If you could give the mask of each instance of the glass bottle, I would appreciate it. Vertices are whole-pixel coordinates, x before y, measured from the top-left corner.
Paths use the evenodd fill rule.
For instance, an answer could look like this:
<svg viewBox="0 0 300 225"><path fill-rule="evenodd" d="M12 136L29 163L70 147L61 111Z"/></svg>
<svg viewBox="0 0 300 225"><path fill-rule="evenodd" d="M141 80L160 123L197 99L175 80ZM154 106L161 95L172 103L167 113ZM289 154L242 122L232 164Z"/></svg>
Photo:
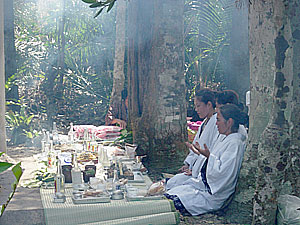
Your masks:
<svg viewBox="0 0 300 225"><path fill-rule="evenodd" d="M97 151L98 149L98 164L101 164L103 160L103 145L102 144L98 144Z"/></svg>
<svg viewBox="0 0 300 225"><path fill-rule="evenodd" d="M108 158L107 151L105 148L103 151L103 156L102 163L103 167L109 167L110 166L110 162Z"/></svg>
<svg viewBox="0 0 300 225"><path fill-rule="evenodd" d="M71 144L75 143L74 142L74 132L73 123L70 123L70 129L68 133L68 142Z"/></svg>
<svg viewBox="0 0 300 225"><path fill-rule="evenodd" d="M50 147L48 150L48 145L46 149L47 149L47 164L48 168L52 168L53 161L52 158L52 152L50 151Z"/></svg>
<svg viewBox="0 0 300 225"><path fill-rule="evenodd" d="M53 122L52 136L53 140L53 144L55 145L59 143L59 137L57 129L56 122Z"/></svg>
<svg viewBox="0 0 300 225"><path fill-rule="evenodd" d="M118 161L119 168L120 176L123 176L123 166L121 161Z"/></svg>
<svg viewBox="0 0 300 225"><path fill-rule="evenodd" d="M46 144L50 144L50 132L48 131L46 131Z"/></svg>
<svg viewBox="0 0 300 225"><path fill-rule="evenodd" d="M55 178L55 193L60 193L64 194L65 192L65 178L62 172L61 162L59 158L57 157L56 156L57 164L57 170Z"/></svg>
<svg viewBox="0 0 300 225"><path fill-rule="evenodd" d="M41 141L41 145L42 153L46 152L45 151L45 146L47 137L46 134L46 130L44 129L42 129L42 133L43 137Z"/></svg>
<svg viewBox="0 0 300 225"><path fill-rule="evenodd" d="M82 185L82 180L81 171L78 165L77 156L77 155L78 154L74 153L73 161L74 167L73 167L71 172L72 174L72 178L73 188L79 186L81 183Z"/></svg>
<svg viewBox="0 0 300 225"><path fill-rule="evenodd" d="M119 187L120 185L118 183L119 179L118 178L118 173L117 169L114 170L113 183L113 190L119 190L120 188Z"/></svg>
<svg viewBox="0 0 300 225"><path fill-rule="evenodd" d="M119 178L118 180L118 172L116 168L114 171L113 181L114 183L118 182Z"/></svg>
<svg viewBox="0 0 300 225"><path fill-rule="evenodd" d="M89 136L88 129L86 128L84 128L84 140L87 141L89 140Z"/></svg>

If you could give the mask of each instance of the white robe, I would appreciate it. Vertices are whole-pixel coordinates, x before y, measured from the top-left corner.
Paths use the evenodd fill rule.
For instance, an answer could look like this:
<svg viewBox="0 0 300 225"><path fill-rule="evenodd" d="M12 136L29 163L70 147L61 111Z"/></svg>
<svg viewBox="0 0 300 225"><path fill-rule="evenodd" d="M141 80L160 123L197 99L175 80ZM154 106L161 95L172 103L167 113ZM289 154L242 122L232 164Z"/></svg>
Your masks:
<svg viewBox="0 0 300 225"><path fill-rule="evenodd" d="M195 170L196 172L197 173L193 174L193 177L197 177L206 159L207 158L201 155L203 157L199 157L197 160L197 163L195 163L197 169ZM243 125L239 125L238 133L246 137L244 138L243 139L245 142L248 137L247 131L246 129ZM222 141L226 136L223 134L219 134L219 135L215 143L214 143L215 145L218 141ZM213 146L210 150L209 148L211 154L215 153L213 152L215 148L214 149L214 144Z"/></svg>
<svg viewBox="0 0 300 225"><path fill-rule="evenodd" d="M184 162L184 163L189 165L189 169L191 169L193 174L191 175L193 176L188 176L183 173L178 174L173 177L169 180L168 181L166 185L166 189L168 190L176 186L183 184L186 180L191 178L192 177L198 178L197 177L201 168L201 164L205 161L206 157L199 155L195 154L190 148L190 152L189 154L186 158ZM204 144L206 144L209 150L210 149L211 149L213 145L216 141L218 137L219 133L216 124L216 120L217 114L215 113L209 120L204 128L204 130L202 127L205 122L206 121L203 121L197 132L193 141L193 145L197 142L200 144L201 148L205 149L204 148ZM200 138L199 136L202 129L203 129Z"/></svg>
<svg viewBox="0 0 300 225"><path fill-rule="evenodd" d="M202 180L200 172L197 178L192 178L185 181L183 185L177 186L167 191L168 194L173 195L177 195L188 212L193 215L197 215L220 209L228 197L234 192L238 177L242 161L245 148L245 136L239 133L233 133L223 139L219 139L214 146L209 157L206 172L206 178L212 194L209 193Z"/></svg>

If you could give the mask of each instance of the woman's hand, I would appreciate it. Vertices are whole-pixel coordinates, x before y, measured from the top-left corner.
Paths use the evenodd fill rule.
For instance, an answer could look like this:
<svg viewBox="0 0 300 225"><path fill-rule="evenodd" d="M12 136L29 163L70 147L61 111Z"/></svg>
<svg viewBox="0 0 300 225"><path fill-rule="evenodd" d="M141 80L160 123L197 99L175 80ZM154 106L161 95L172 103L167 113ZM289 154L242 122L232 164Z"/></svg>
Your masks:
<svg viewBox="0 0 300 225"><path fill-rule="evenodd" d="M206 144L204 144L204 149L201 149L201 148L198 142L196 142L193 146L192 150L197 154L195 151L196 151L200 154L197 155L201 154L208 158L209 158L210 154L210 152Z"/></svg>
<svg viewBox="0 0 300 225"><path fill-rule="evenodd" d="M184 165L179 169L177 170L181 172L186 172L188 170L189 166L188 165Z"/></svg>
<svg viewBox="0 0 300 225"><path fill-rule="evenodd" d="M184 174L188 176L191 176L192 174L192 170L188 169L187 172L186 170Z"/></svg>
<svg viewBox="0 0 300 225"><path fill-rule="evenodd" d="M185 142L186 146L194 152L195 154L200 155L200 153L194 145L188 142Z"/></svg>

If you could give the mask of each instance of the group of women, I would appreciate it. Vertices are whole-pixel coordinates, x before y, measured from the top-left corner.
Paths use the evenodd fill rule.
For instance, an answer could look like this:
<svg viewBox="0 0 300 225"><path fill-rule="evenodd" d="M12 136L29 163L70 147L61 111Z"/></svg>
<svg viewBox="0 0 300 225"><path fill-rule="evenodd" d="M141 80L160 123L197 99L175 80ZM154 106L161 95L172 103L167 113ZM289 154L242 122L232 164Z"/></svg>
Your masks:
<svg viewBox="0 0 300 225"><path fill-rule="evenodd" d="M186 143L190 151L184 162L184 166L180 169L182 173L176 175L167 181L166 186L167 191L165 195L167 198L172 199L177 209L183 213L187 212L193 215L197 215L217 210L221 208L229 197L234 193L242 161L245 148L245 141L247 137L247 132L244 126L248 121L248 116L239 107L237 95L231 91L224 91L217 94L209 89L204 89L196 92L194 101L195 109L200 118L204 119L194 139L193 143Z"/></svg>

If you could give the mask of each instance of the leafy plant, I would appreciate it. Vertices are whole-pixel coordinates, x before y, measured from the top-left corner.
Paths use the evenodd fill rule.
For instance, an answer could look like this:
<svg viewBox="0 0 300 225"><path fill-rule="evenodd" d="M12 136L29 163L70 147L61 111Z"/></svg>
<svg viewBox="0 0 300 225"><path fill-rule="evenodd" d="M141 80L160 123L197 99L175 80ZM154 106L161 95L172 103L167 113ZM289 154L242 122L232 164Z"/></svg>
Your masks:
<svg viewBox="0 0 300 225"><path fill-rule="evenodd" d="M41 162L45 165L41 169L33 171L32 173L34 174L34 179L22 185L25 187L33 188L34 187L49 186L53 186L54 182L55 173L51 172L48 171L47 162L48 161L43 161Z"/></svg>
<svg viewBox="0 0 300 225"><path fill-rule="evenodd" d="M219 0L195 1L186 1L185 12L186 27L185 38L186 72L186 76L187 86L189 90L193 89L195 85L208 86L212 82L217 83L222 82L223 76L223 69L221 63L222 57L221 57L229 43L229 33L232 17L232 7L234 7L233 1L223 0Z"/></svg>
<svg viewBox="0 0 300 225"><path fill-rule="evenodd" d="M133 143L133 140L132 131L127 131L126 129L122 129L124 130L121 130L121 136L114 141L114 144L123 143Z"/></svg>
<svg viewBox="0 0 300 225"><path fill-rule="evenodd" d="M84 2L88 4L90 4L89 8L96 8L100 7L100 10L96 13L94 17L97 18L95 17L99 16L104 9L107 8L107 12L109 12L112 8L114 5L116 1L117 0L96 1L98 0L81 0Z"/></svg>
<svg viewBox="0 0 300 225"><path fill-rule="evenodd" d="M12 166L13 166L12 171L16 179L12 184L12 191L9 196L7 202L1 206L0 217L1 217L5 209L12 198L14 194L22 174L21 163L21 162L15 165L11 163L4 162L0 162L0 173L6 170ZM4 152L0 152L0 157L3 153Z"/></svg>
<svg viewBox="0 0 300 225"><path fill-rule="evenodd" d="M26 138L30 138L31 140L36 134L37 136L37 131L34 131L32 126L31 125L32 120L34 116L35 115L27 115L25 110L25 106L23 104L20 109L20 112L14 112L11 110L6 113L5 117L8 124L8 126L11 131L11 138L10 143L13 144L19 144L23 142L25 142Z"/></svg>
<svg viewBox="0 0 300 225"><path fill-rule="evenodd" d="M15 8L16 24L16 48L18 56L18 71L16 75L20 94L28 106L27 112L36 115L39 124L35 124L35 129L50 128L50 121L47 128L41 121L55 120L60 127L67 127L70 122L81 124L92 123L96 125L103 124L109 101L112 85L112 76L114 44L114 35L115 17L114 13L102 14L95 20L90 14L90 9L80 1L68 0L53 3L53 0L39 2L33 1L24 1L16 0Z"/></svg>
<svg viewBox="0 0 300 225"><path fill-rule="evenodd" d="M185 6L185 32L184 37L186 62L185 63L185 75L187 91L186 98L189 104L189 108L193 108L193 103L192 99L196 86L209 87L213 89L222 89L224 81L224 63L222 63L223 57L227 50L229 45L230 36L229 34L232 18L232 8L235 7L232 1L228 0L201 0L197 1L193 0L187 0Z"/></svg>

